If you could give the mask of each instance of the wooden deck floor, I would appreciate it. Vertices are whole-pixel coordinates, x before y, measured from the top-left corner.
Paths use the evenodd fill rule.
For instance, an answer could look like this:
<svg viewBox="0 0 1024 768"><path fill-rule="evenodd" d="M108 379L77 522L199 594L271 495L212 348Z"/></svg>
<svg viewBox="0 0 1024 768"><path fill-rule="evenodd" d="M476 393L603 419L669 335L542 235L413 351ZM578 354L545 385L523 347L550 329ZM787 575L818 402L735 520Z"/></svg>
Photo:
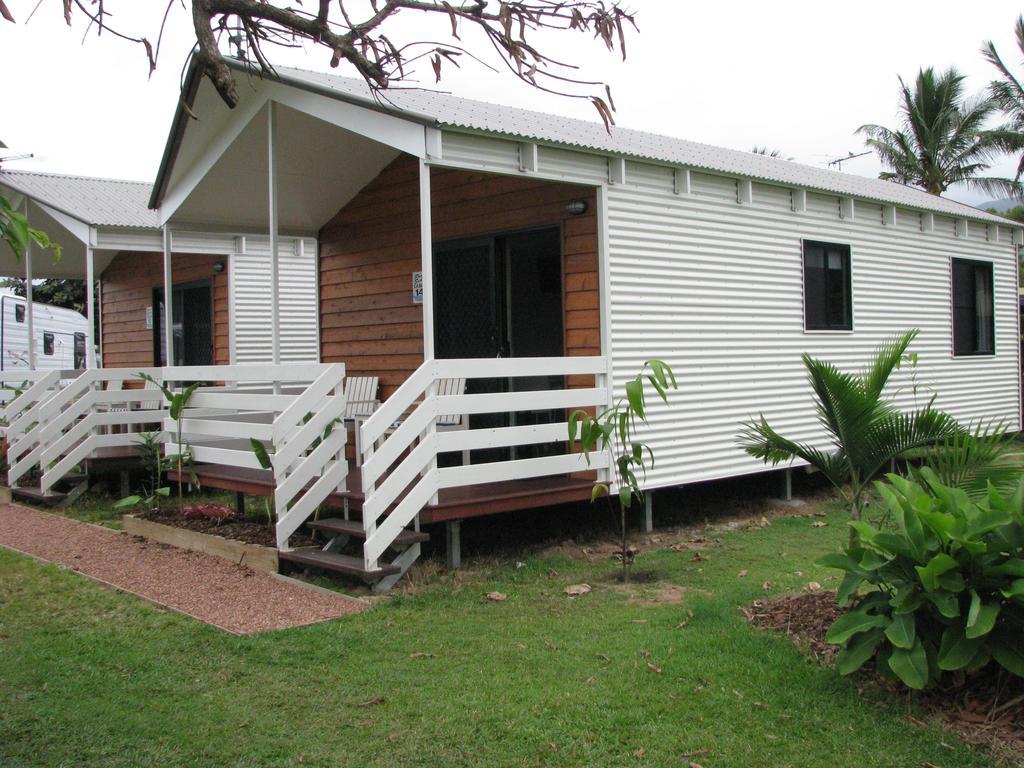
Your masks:
<svg viewBox="0 0 1024 768"><path fill-rule="evenodd" d="M489 483L441 490L437 504L427 506L421 514L421 524L428 524L580 501L590 500L593 480L580 477L557 476L531 479ZM195 467L196 474L203 486L261 496L271 496L274 489L272 474L269 470L248 469L220 465L202 464ZM343 508L347 499L350 510L360 511L364 497L361 487L361 478L359 468L352 468L348 474L347 492L333 494L324 502L328 506ZM176 480L175 473L171 472L170 478Z"/></svg>

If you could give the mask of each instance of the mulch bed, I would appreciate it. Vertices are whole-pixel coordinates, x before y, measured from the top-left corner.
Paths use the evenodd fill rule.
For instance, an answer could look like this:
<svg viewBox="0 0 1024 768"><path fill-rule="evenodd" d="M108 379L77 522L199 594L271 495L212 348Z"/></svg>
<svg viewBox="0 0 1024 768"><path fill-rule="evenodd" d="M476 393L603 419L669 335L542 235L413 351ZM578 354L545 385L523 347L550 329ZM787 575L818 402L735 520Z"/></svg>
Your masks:
<svg viewBox="0 0 1024 768"><path fill-rule="evenodd" d="M276 534L273 526L240 516L228 507L231 515L224 517L210 517L203 515L188 515L189 509L196 506L207 507L220 506L204 504L202 505L187 505L185 509L186 515L180 514L176 506L132 513L138 517L158 523L222 537L246 543L276 548ZM316 541L300 529L290 538L290 546L295 547L315 545Z"/></svg>
<svg viewBox="0 0 1024 768"><path fill-rule="evenodd" d="M339 594L331 593L236 564L218 557L151 542L120 532L17 505L0 505L0 546L62 565L97 581L229 631L242 634L295 627L331 619L363 610L366 605Z"/></svg>
<svg viewBox="0 0 1024 768"><path fill-rule="evenodd" d="M917 711L925 718L939 721L956 732L968 743L986 748L1003 764L1024 766L1024 680L1007 673L1000 674L991 664L989 670L968 679L959 679L954 675L948 675L948 684L925 691L911 693L889 681L868 672L855 673L892 693L909 696ZM840 648L825 641L826 631L841 614L835 591L820 591L788 596L773 600L758 600L743 611L751 624L762 629L784 632L801 648L822 665L831 666ZM912 722L923 724L922 720L908 714ZM873 669L870 661L865 670Z"/></svg>

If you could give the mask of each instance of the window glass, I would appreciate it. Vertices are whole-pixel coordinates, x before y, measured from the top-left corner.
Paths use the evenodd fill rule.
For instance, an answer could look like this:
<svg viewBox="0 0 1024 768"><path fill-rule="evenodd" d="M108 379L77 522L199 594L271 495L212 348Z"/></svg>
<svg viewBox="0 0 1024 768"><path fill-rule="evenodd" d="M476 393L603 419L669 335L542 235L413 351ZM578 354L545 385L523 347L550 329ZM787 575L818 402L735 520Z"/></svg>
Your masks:
<svg viewBox="0 0 1024 768"><path fill-rule="evenodd" d="M73 363L75 369L84 369L86 366L86 337L84 333L76 332L74 335L74 359Z"/></svg>
<svg viewBox="0 0 1024 768"><path fill-rule="evenodd" d="M850 266L850 247L846 245L803 241L805 330L852 330L852 308Z"/></svg>
<svg viewBox="0 0 1024 768"><path fill-rule="evenodd" d="M43 351L44 355L54 355L54 334L51 332L45 332L43 335Z"/></svg>
<svg viewBox="0 0 1024 768"><path fill-rule="evenodd" d="M994 308L992 263L953 258L952 272L953 350L955 356L994 354Z"/></svg>

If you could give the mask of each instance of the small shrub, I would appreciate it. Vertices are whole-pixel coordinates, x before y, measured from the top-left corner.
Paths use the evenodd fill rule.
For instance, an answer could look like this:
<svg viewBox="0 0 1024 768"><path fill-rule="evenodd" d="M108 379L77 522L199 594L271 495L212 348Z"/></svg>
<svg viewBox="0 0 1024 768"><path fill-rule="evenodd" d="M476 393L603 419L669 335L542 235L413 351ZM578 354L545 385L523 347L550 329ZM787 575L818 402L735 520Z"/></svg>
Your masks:
<svg viewBox="0 0 1024 768"><path fill-rule="evenodd" d="M840 606L852 601L852 607L831 626L825 639L843 647L835 662L840 674L851 674L875 656L880 673L894 675L910 688L920 689L936 682L947 672L975 673L993 662L1015 675L1024 676L1024 513L1024 478L1008 498L990 486L987 498L973 502L964 491L942 485L933 471L923 467L912 480L888 474L890 484L875 483L891 514L892 528L879 529L864 522L851 522L860 539L841 554L826 555L818 563L846 572L839 590ZM867 585L872 589L858 595L858 590Z"/></svg>

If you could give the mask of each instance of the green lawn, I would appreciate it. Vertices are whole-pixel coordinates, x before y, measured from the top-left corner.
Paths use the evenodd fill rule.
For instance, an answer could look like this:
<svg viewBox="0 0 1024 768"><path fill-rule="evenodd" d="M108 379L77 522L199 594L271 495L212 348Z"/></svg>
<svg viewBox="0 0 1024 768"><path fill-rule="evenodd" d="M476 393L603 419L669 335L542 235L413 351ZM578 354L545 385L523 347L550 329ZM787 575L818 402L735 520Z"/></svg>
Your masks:
<svg viewBox="0 0 1024 768"><path fill-rule="evenodd" d="M764 595L763 582L772 581L771 595L801 588L811 580L834 586L832 574L811 564L818 555L835 547L847 534L834 507L827 527L812 527L808 518L779 518L768 528L717 533L704 562L668 549L674 537L646 547L637 568L656 570L662 581L627 591L607 580L616 567L605 558L575 559L572 547L515 557L453 577L436 575L419 592L383 600L365 614L311 627L240 639L104 588L66 571L0 550L0 765L6 766L475 766L684 766L695 762L707 768L762 766L990 766L990 759L935 728L921 728L907 721L905 699L858 691L858 684L809 663L785 638L749 629L738 608ZM581 582L593 584L594 592L571 601L562 593L566 585ZM686 588L682 602L661 602L668 584ZM505 602L488 602L482 595L492 589L507 594ZM692 611L688 627L676 627Z"/></svg>

